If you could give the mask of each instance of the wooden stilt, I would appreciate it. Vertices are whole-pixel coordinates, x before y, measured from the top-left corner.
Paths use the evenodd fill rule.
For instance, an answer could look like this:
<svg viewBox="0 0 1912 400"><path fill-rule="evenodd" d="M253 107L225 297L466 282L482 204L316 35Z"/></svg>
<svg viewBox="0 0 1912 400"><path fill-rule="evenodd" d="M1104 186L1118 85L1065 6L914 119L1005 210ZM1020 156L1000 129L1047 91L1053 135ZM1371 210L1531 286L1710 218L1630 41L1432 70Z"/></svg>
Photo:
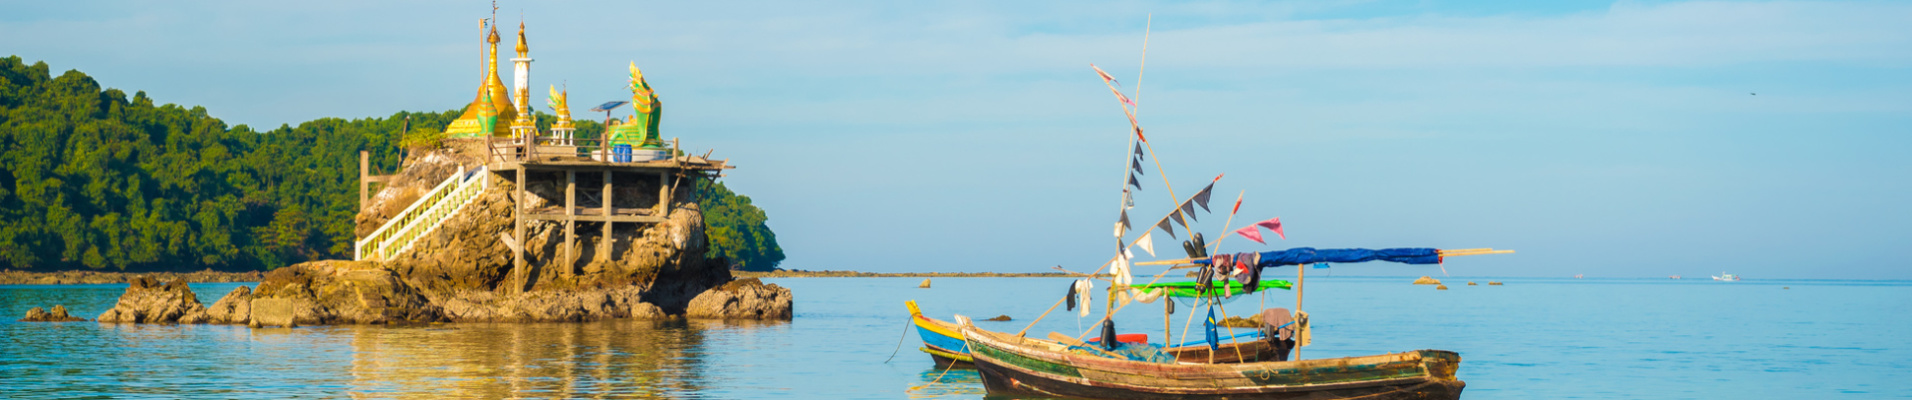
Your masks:
<svg viewBox="0 0 1912 400"><path fill-rule="evenodd" d="M603 173L602 200L602 215L608 217L612 215L613 205L613 172L607 168ZM607 219L603 223L599 251L599 260L609 261L615 259L611 253L613 248L612 243L613 222Z"/></svg>
<svg viewBox="0 0 1912 400"><path fill-rule="evenodd" d="M358 200L359 210L363 210L368 199L369 189L369 151L359 151L359 198Z"/></svg>
<svg viewBox="0 0 1912 400"><path fill-rule="evenodd" d="M576 211L576 170L566 170L566 184L565 194L566 198L564 214L566 218L564 226L565 231L563 265L563 271L568 274L574 273L576 259L575 250L576 237L575 233Z"/></svg>
<svg viewBox="0 0 1912 400"><path fill-rule="evenodd" d="M512 273L518 277L518 283L513 289L518 292L524 291L529 280L525 275L525 268L524 247L528 245L528 241L524 234L524 221L523 216L525 203L527 203L525 187L526 179L526 173L525 168L521 166L515 170L515 189L516 195L513 202L514 232L513 237L519 245L513 250L514 264Z"/></svg>

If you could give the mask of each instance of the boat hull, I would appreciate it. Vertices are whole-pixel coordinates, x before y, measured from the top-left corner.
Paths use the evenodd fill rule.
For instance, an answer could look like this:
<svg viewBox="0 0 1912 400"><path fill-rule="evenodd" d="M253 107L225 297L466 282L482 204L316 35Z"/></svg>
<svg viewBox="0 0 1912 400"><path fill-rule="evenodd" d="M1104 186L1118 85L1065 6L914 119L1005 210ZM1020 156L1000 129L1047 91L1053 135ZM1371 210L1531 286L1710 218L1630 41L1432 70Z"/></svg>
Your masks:
<svg viewBox="0 0 1912 400"><path fill-rule="evenodd" d="M972 352L972 357L987 390L993 394L1031 394L1051 396L1115 399L1185 398L1190 399L1457 399L1466 384L1453 376L1460 360L1455 352L1428 350L1371 356L1284 362L1256 362L1233 364L1157 364L1070 353L1057 345L964 327Z"/></svg>

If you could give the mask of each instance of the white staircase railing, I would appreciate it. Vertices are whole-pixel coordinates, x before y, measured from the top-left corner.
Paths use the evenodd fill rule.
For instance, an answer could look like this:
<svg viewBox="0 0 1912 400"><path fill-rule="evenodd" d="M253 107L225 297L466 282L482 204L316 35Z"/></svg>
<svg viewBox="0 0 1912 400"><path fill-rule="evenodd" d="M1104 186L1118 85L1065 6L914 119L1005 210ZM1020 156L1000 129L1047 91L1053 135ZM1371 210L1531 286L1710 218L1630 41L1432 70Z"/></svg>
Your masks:
<svg viewBox="0 0 1912 400"><path fill-rule="evenodd" d="M369 235L357 241L355 247L355 260L379 260L388 259L408 251L417 240L426 236L465 206L473 201L488 185L487 169L483 167L468 172L461 166L459 172L448 178Z"/></svg>

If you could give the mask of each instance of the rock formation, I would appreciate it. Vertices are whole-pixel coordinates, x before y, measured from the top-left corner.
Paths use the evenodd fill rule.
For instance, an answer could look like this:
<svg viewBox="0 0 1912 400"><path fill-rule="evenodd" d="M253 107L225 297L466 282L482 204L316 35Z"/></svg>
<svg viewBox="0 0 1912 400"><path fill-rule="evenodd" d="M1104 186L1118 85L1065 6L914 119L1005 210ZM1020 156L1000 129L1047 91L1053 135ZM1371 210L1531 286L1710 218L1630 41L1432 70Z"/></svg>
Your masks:
<svg viewBox="0 0 1912 400"><path fill-rule="evenodd" d="M512 207L521 202L532 208L563 202L563 188L547 183L528 184L525 199L516 199L515 180L494 174L476 199L396 258L378 261L315 261L284 267L267 273L256 289L240 287L207 309L194 300L189 305L159 299L172 293L135 285L122 297L121 306L102 315L101 321L215 323L279 326L437 322L560 322L623 318L791 319L790 289L752 279L734 280L724 259L707 260L703 216L692 190L673 190L667 221L643 224L619 223L606 239L599 229L577 229L577 245L566 252L562 222L527 220L524 238L513 238L526 249L526 268L515 269L511 249L502 238L513 232ZM415 154L388 186L370 199L356 219L358 236L370 234L451 175L481 165L482 141L451 141L451 147ZM612 196L618 208L631 208L660 203L657 178L613 175L618 189ZM602 206L595 197L580 196L580 206ZM607 240L610 254L597 254ZM158 310L148 303L177 306Z"/></svg>
<svg viewBox="0 0 1912 400"><path fill-rule="evenodd" d="M1441 285L1441 282L1428 276L1424 276L1415 280L1412 284L1419 285Z"/></svg>
<svg viewBox="0 0 1912 400"><path fill-rule="evenodd" d="M169 283L162 284L150 278L141 277L129 281L129 288L118 300L115 306L99 316L98 322L143 323L202 323L206 317L206 309L183 280L175 280Z"/></svg>
<svg viewBox="0 0 1912 400"><path fill-rule="evenodd" d="M50 312L39 307L35 307L29 310L23 319L18 320L21 322L62 322L85 321L85 319L72 316L68 314L68 310L62 305L54 305Z"/></svg>
<svg viewBox="0 0 1912 400"><path fill-rule="evenodd" d="M790 319L792 315L791 290L771 284L767 286L755 277L730 282L722 286L705 291L690 301L687 315L692 318L745 319Z"/></svg>

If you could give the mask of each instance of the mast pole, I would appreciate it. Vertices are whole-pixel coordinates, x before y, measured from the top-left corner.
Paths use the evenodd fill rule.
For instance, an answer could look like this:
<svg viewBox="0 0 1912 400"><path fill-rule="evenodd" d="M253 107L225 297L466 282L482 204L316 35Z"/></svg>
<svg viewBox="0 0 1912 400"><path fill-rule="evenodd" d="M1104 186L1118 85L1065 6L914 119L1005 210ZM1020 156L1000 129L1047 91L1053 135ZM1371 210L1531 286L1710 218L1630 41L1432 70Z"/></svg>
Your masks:
<svg viewBox="0 0 1912 400"><path fill-rule="evenodd" d="M1295 286L1296 298L1296 313L1298 314L1302 311L1303 292L1305 281L1305 276L1306 264L1297 265L1297 282ZM1297 332L1294 338L1298 341L1293 349L1292 361L1300 361L1300 334L1301 330L1306 328L1306 325L1298 323L1295 330Z"/></svg>

